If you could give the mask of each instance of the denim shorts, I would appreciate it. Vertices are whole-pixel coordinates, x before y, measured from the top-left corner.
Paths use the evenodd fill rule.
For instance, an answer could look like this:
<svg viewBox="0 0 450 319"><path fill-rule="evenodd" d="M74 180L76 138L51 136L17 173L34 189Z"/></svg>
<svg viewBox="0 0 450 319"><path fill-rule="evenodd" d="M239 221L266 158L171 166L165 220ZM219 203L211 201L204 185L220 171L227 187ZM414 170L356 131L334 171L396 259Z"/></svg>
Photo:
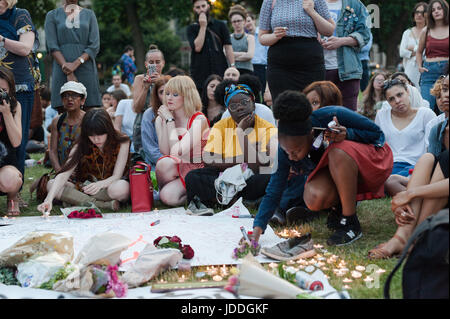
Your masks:
<svg viewBox="0 0 450 319"><path fill-rule="evenodd" d="M412 169L414 169L414 165L409 164L411 163L403 162L394 162L393 164L393 168L391 174L392 175L400 175L406 177L410 176L409 171Z"/></svg>

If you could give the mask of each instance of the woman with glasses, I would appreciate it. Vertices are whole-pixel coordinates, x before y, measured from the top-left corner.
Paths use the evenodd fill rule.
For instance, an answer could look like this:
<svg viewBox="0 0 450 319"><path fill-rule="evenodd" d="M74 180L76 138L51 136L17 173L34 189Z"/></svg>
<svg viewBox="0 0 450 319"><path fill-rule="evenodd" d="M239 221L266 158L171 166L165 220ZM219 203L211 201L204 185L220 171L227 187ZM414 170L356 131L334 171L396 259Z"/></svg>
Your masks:
<svg viewBox="0 0 450 319"><path fill-rule="evenodd" d="M69 81L62 86L60 90L61 97L64 108L64 112L53 119L51 126L51 132L55 132L51 136L49 150L49 155L52 166L55 171L59 172L61 168L66 161L69 155L73 145L80 135L81 131L81 122L85 114L85 113L82 109L87 97L87 90L83 84L78 82Z"/></svg>
<svg viewBox="0 0 450 319"><path fill-rule="evenodd" d="M169 80L165 86L164 93L164 104L159 107L155 124L158 139L159 149L164 156L158 160L155 171L160 191L160 200L165 204L169 206L178 206L183 204L186 199L186 185L185 178L188 172L194 169L203 167L202 156L202 150L207 140L209 129L209 122L205 115L201 112L202 106L200 97L193 80L187 76L177 76Z"/></svg>
<svg viewBox="0 0 450 319"><path fill-rule="evenodd" d="M255 114L255 96L253 91L247 84L229 84L224 91L224 104L231 116L222 119L213 126L210 132L207 143L203 151L204 168L191 171L186 177L187 197L188 203L197 202L197 209L200 205L199 201L210 208L218 205L214 183L221 173L228 168L241 164L243 168L248 167L253 171L254 175L250 177L246 181L247 186L240 192L234 196L234 200L241 197L245 200L254 201L263 197L272 172L272 165L276 154L277 144L276 135L277 131L274 125ZM191 208L195 210L194 205L189 205Z"/></svg>
<svg viewBox="0 0 450 319"><path fill-rule="evenodd" d="M418 2L414 7L412 14L413 27L409 28L404 31L400 45L400 55L403 59L403 65L405 72L414 84L414 86L419 87L420 73L418 69L418 65L416 63L416 53L418 48L419 40L420 35L422 31L426 26L426 14L428 6L425 2Z"/></svg>
<svg viewBox="0 0 450 319"><path fill-rule="evenodd" d="M390 187L392 180L398 178L394 175L399 175L407 178L417 161L426 151L426 146L425 135L428 122L436 117L435 113L428 108L421 107L417 109L411 107L410 95L406 84L399 79L385 81L383 88L383 95L391 107L380 110L376 115L375 122L384 132L387 142L391 148L394 156L394 163L390 177L386 182L386 193L392 196L396 194L396 189Z"/></svg>
<svg viewBox="0 0 450 319"><path fill-rule="evenodd" d="M449 6L447 2L443 0L431 0L428 6L427 17L427 27L422 32L420 36L419 45L416 54L416 60L421 74L420 81L421 92L423 97L430 102L430 108L438 113L440 111L435 109L435 98L429 93L432 87L439 76L444 74L449 62ZM424 53L426 58L422 58Z"/></svg>
<svg viewBox="0 0 450 319"><path fill-rule="evenodd" d="M366 89L363 93L363 98L362 103L357 112L361 114L374 121L377 111L382 108L383 102L385 102L382 92L383 84L389 77L388 73L384 71L376 71L371 78L368 85Z"/></svg>
<svg viewBox="0 0 450 319"><path fill-rule="evenodd" d="M255 39L253 35L245 33L245 25L247 17L247 12L245 8L240 5L236 5L231 7L228 16L231 22L234 31L231 35L231 41L235 59L235 67L239 70L240 74L253 73L254 70L252 62L255 50Z"/></svg>

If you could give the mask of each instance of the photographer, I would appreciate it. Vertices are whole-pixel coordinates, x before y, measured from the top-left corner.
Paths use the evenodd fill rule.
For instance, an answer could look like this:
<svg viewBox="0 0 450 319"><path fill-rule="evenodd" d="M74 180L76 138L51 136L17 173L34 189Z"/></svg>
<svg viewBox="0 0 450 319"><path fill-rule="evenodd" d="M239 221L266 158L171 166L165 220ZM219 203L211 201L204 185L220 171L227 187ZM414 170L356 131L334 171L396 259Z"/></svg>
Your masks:
<svg viewBox="0 0 450 319"><path fill-rule="evenodd" d="M7 195L7 216L16 216L20 215L19 202L17 195L22 185L22 175L16 167L17 163L16 154L16 148L20 146L22 139L21 108L21 104L16 100L15 83L13 73L4 67L0 67L0 141L5 147L5 149L2 148L0 159L0 195Z"/></svg>

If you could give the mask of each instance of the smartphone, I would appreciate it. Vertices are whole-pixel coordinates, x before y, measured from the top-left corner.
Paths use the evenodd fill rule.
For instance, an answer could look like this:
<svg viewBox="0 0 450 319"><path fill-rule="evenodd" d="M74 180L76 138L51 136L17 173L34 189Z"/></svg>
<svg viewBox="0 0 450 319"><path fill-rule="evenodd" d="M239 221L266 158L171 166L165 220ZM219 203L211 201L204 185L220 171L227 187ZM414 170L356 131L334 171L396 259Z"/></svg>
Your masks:
<svg viewBox="0 0 450 319"><path fill-rule="evenodd" d="M157 71L156 64L148 64L147 69L147 73L150 77L151 74L157 73Z"/></svg>
<svg viewBox="0 0 450 319"><path fill-rule="evenodd" d="M320 131L329 131L337 133L341 132L339 130L332 128L327 128L317 127L313 127L313 130Z"/></svg>

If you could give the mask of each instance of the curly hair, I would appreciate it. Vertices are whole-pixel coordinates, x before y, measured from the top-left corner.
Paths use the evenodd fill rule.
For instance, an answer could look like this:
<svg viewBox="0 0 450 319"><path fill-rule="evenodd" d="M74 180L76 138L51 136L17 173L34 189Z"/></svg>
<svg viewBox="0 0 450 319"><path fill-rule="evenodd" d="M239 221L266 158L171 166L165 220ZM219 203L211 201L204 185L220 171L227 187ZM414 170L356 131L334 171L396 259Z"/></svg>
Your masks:
<svg viewBox="0 0 450 319"><path fill-rule="evenodd" d="M304 94L297 91L287 90L280 94L275 101L273 105L273 111L274 117L278 120L288 122L302 122L308 119L312 113L312 108L310 103Z"/></svg>
<svg viewBox="0 0 450 319"><path fill-rule="evenodd" d="M217 104L224 106L225 89L229 86L233 84L237 84L239 83L230 79L225 79L227 80L224 80L220 83L217 86L214 94L214 98Z"/></svg>

